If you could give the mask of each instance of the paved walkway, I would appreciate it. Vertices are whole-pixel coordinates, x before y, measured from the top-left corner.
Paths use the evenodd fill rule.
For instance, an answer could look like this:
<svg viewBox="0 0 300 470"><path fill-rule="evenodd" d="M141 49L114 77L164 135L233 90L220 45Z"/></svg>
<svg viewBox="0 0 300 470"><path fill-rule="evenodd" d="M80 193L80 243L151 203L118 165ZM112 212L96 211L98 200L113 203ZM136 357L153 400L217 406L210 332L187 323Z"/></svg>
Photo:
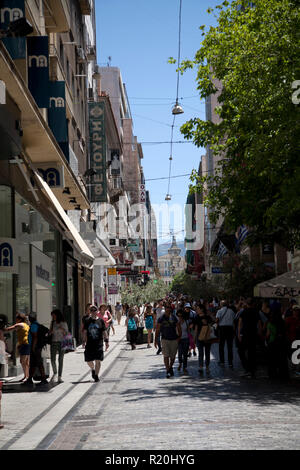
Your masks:
<svg viewBox="0 0 300 470"><path fill-rule="evenodd" d="M197 356L188 360L189 375L185 376L175 368L175 377L166 380L162 355L157 356L154 348L148 349L142 344L133 352L124 337L125 327L116 327L116 335L111 337L111 350L104 360L101 379L98 384L93 383L84 363L82 349L65 356L65 383L48 390L19 395L7 393L3 395L3 421L5 428L0 433L0 449L99 450L145 450L286 449L300 449L300 387L296 380L288 384L268 380L262 370L257 380L241 379L238 359L233 370L218 367L217 345L213 346L210 373L199 377Z"/></svg>
<svg viewBox="0 0 300 470"><path fill-rule="evenodd" d="M88 367L84 360L84 351L81 346L76 351L65 355L64 362L63 378L64 382L60 384L48 385L31 388L24 387L17 380L23 378L23 373L19 377L11 378L3 385L1 422L5 426L0 432L0 449L11 449L18 450L35 449L39 443L75 405L95 384ZM105 356L99 376L105 373L118 355L126 331L123 317L122 326L114 325L116 334L110 336L110 347Z"/></svg>

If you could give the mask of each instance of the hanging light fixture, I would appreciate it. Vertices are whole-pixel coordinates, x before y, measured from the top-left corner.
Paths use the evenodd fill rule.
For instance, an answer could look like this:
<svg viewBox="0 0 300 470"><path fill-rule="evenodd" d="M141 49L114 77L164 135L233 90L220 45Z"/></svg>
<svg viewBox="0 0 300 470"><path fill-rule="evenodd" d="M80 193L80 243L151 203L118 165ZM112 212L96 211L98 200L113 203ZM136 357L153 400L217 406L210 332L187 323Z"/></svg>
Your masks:
<svg viewBox="0 0 300 470"><path fill-rule="evenodd" d="M172 110L172 114L174 115L178 115L184 113L183 109L180 104L179 104L177 100Z"/></svg>

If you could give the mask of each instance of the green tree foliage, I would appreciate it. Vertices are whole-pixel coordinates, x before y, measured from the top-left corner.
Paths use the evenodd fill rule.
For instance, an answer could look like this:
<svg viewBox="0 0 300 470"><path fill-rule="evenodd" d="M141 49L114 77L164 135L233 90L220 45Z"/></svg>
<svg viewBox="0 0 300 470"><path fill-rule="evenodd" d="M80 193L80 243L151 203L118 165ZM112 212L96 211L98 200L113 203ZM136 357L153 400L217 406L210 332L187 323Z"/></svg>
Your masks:
<svg viewBox="0 0 300 470"><path fill-rule="evenodd" d="M127 304L130 306L141 306L146 303L154 302L165 297L168 293L170 289L167 287L163 281L159 279L155 284L152 279L144 286L134 285L122 290L121 294L121 298L122 304Z"/></svg>
<svg viewBox="0 0 300 470"><path fill-rule="evenodd" d="M266 237L288 246L300 247L300 161L299 157L300 143L300 56L299 52L300 38L300 6L298 0L256 0L252 9L247 0L236 0L229 3L225 1L217 7L218 17L217 26L205 31L201 26L203 41L193 60L184 61L179 65L182 73L189 68L197 68L197 86L201 98L206 98L220 90L219 84L222 83L217 113L221 119L219 123L204 121L197 117L185 123L181 130L186 139L192 140L198 147L210 147L215 154L223 156L215 175L199 177L195 171L192 175L191 191L203 192L206 187L205 203L211 210L211 221L215 223L220 215L224 216L228 225L234 230L243 223L251 227L256 237L253 241Z"/></svg>
<svg viewBox="0 0 300 470"><path fill-rule="evenodd" d="M177 294L183 294L188 296L196 300L204 299L205 300L209 300L220 295L223 290L223 286L219 282L221 278L214 281L205 278L196 280L192 278L190 274L183 272L175 276L171 285L171 291Z"/></svg>

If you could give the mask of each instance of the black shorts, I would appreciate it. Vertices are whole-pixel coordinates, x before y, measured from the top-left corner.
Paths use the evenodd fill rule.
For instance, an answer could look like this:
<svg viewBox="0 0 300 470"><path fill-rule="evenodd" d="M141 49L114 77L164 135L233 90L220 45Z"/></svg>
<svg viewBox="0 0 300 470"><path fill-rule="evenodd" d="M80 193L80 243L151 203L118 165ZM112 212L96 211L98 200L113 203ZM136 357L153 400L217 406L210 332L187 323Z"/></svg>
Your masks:
<svg viewBox="0 0 300 470"><path fill-rule="evenodd" d="M91 362L95 360L98 360L103 361L104 357L103 348L99 349L91 348L86 348L84 353L85 361L86 362Z"/></svg>

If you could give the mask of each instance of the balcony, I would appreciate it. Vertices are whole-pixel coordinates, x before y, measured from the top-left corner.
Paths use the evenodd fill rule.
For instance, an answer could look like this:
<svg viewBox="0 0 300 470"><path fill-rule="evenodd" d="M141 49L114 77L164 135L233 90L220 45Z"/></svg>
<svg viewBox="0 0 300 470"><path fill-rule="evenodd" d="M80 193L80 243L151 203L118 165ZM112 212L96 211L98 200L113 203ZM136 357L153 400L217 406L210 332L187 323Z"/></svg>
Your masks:
<svg viewBox="0 0 300 470"><path fill-rule="evenodd" d="M111 199L114 199L118 197L124 193L124 187L123 182L121 177L114 177L110 176L108 179L109 193Z"/></svg>
<svg viewBox="0 0 300 470"><path fill-rule="evenodd" d="M92 11L91 2L90 0L79 0L79 3L82 15L90 15Z"/></svg>
<svg viewBox="0 0 300 470"><path fill-rule="evenodd" d="M97 59L96 52L96 46L94 45L88 45L86 49L86 56L88 61L95 61Z"/></svg>
<svg viewBox="0 0 300 470"><path fill-rule="evenodd" d="M46 2L44 2L44 7L46 28L49 32L53 33L57 33L68 32L70 29L70 2L67 0L49 0Z"/></svg>

